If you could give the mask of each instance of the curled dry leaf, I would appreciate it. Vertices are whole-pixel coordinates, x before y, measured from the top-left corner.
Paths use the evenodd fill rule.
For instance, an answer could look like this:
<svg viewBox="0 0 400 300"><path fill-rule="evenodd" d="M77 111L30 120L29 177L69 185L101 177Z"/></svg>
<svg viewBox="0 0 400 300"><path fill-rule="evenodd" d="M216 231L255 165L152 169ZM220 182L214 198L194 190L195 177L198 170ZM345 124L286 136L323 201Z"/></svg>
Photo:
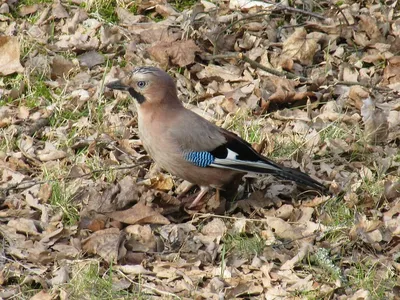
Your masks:
<svg viewBox="0 0 400 300"><path fill-rule="evenodd" d="M242 79L241 73L242 73L241 69L235 66L231 66L223 67L215 65L207 65L206 67L196 74L199 79L203 79L209 81L215 78L219 81L232 82L243 80Z"/></svg>
<svg viewBox="0 0 400 300"><path fill-rule="evenodd" d="M134 275L153 274L155 274L152 272L147 270L141 265L119 265L114 267L116 268L114 269L119 270L126 274Z"/></svg>
<svg viewBox="0 0 400 300"><path fill-rule="evenodd" d="M134 178L130 176L125 176L118 184L114 185L110 185L104 190L99 187L90 187L83 192L83 198L88 197L89 198L87 207L86 208L87 211L93 211L99 213L106 213L122 209L135 202L139 200L139 194L142 190L142 188L136 185Z"/></svg>
<svg viewBox="0 0 400 300"><path fill-rule="evenodd" d="M360 239L364 242L371 245L377 247L376 243L382 242L383 237L381 232L382 222L379 220L368 220L366 216L360 216L358 222L350 229L349 235L353 240Z"/></svg>
<svg viewBox="0 0 400 300"><path fill-rule="evenodd" d="M153 178L151 178L151 184L152 188L160 190L167 191L171 190L174 186L174 184L173 180L171 176L164 175L160 173L157 177Z"/></svg>

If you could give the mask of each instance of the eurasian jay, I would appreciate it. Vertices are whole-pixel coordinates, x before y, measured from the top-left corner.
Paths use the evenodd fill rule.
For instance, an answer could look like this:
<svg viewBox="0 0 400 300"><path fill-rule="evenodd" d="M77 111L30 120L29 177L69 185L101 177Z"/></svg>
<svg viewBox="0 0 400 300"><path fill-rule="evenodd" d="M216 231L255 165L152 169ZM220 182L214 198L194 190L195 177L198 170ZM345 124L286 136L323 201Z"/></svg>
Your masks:
<svg viewBox="0 0 400 300"><path fill-rule="evenodd" d="M148 153L159 166L172 174L200 186L200 192L189 207L195 207L209 190L210 187L221 189L235 179L248 173L271 174L282 179L291 180L314 189L324 191L326 187L306 174L294 169L282 166L261 155L254 150L250 144L235 134L219 127L184 107L178 97L175 82L166 72L154 67L138 67L121 80L110 82L105 86L111 89L128 91L131 96L135 98L137 107L139 136L145 149Z"/></svg>

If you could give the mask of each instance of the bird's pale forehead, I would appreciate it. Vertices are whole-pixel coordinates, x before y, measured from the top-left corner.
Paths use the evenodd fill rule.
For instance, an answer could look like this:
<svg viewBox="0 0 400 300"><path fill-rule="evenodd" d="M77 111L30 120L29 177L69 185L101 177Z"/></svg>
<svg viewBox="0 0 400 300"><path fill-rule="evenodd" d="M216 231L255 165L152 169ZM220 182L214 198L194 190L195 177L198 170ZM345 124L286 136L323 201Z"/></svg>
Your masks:
<svg viewBox="0 0 400 300"><path fill-rule="evenodd" d="M159 72L159 69L154 67L137 67L139 68L135 68L132 72L132 75L139 74L153 74Z"/></svg>

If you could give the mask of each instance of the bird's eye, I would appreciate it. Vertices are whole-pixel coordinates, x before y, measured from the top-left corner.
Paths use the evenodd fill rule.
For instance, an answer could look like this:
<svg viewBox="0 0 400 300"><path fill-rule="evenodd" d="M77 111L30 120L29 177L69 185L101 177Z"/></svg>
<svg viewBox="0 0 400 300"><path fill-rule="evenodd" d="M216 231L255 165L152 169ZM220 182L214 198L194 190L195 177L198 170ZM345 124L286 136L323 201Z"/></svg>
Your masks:
<svg viewBox="0 0 400 300"><path fill-rule="evenodd" d="M144 81L138 81L137 84L138 87L141 88L145 87L146 86L146 82Z"/></svg>

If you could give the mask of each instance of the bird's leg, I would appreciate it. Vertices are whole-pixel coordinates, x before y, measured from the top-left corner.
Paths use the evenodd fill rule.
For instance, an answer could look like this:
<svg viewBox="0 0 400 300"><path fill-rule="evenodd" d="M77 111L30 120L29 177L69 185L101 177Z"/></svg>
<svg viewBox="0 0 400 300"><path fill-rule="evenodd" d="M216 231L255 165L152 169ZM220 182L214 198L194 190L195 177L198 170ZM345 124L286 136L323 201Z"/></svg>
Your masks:
<svg viewBox="0 0 400 300"><path fill-rule="evenodd" d="M184 188L179 194L177 197L178 199L182 199L191 189L195 184L189 183L191 184L187 184Z"/></svg>
<svg viewBox="0 0 400 300"><path fill-rule="evenodd" d="M204 196L209 190L209 187L205 186L200 186L200 191L199 193L195 199L190 205L189 208L193 208L194 207L199 203Z"/></svg>
<svg viewBox="0 0 400 300"><path fill-rule="evenodd" d="M219 201L220 203L220 191L217 187L216 189L215 198L218 204Z"/></svg>

